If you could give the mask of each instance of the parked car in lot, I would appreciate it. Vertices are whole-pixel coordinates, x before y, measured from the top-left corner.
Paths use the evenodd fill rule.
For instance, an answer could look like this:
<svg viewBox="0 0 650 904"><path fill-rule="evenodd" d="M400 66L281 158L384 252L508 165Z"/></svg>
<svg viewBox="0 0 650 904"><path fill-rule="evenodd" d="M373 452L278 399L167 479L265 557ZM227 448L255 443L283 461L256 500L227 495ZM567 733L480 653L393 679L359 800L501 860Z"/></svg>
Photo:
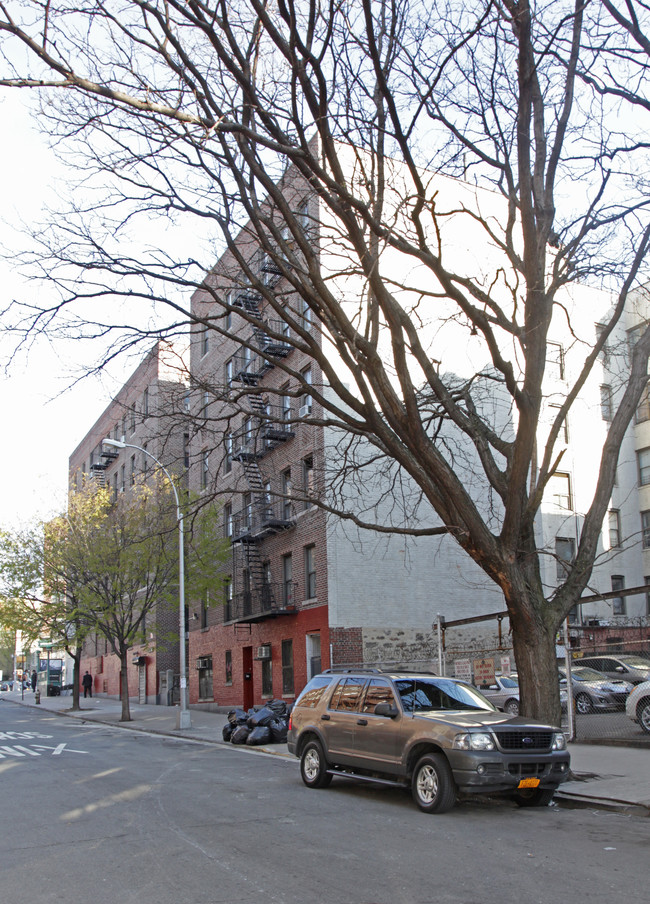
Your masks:
<svg viewBox="0 0 650 904"><path fill-rule="evenodd" d="M519 715L520 707L519 682L517 674L506 676L495 675L495 683L488 686L481 686L478 690L499 709L512 715ZM566 711L567 695L565 688L560 688L560 698L562 710Z"/></svg>
<svg viewBox="0 0 650 904"><path fill-rule="evenodd" d="M650 680L650 659L634 654L620 654L616 656L607 655L582 657L575 662L576 666L581 666L592 668L607 677L622 679L635 685Z"/></svg>
<svg viewBox="0 0 650 904"><path fill-rule="evenodd" d="M608 679L602 674L592 669L575 665L571 670L573 697L576 711L580 714L585 714L597 711L622 710L625 706L626 700L633 686L631 683L618 679ZM561 683L566 688L566 671L559 670Z"/></svg>
<svg viewBox="0 0 650 904"><path fill-rule="evenodd" d="M289 751L300 759L302 781L310 788L325 788L335 776L410 787L415 804L427 813L444 812L453 807L457 793L506 793L521 806L541 806L549 804L557 787L569 777L570 758L561 728L502 713L474 687L461 681L424 672L331 669L313 678L297 699L291 714L287 739Z"/></svg>
<svg viewBox="0 0 650 904"><path fill-rule="evenodd" d="M638 723L644 732L650 733L650 681L636 685L628 697L626 703L626 713L632 720Z"/></svg>
<svg viewBox="0 0 650 904"><path fill-rule="evenodd" d="M519 715L519 684L517 676L495 676L495 682L487 686L481 686L479 689L482 694L499 709L512 715Z"/></svg>

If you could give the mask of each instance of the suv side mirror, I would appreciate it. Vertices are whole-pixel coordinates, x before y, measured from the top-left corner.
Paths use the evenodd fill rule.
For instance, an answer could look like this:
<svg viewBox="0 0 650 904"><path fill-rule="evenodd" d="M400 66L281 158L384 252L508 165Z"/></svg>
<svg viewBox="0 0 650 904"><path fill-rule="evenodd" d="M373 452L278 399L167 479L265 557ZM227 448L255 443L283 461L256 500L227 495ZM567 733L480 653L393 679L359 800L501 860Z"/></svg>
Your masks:
<svg viewBox="0 0 650 904"><path fill-rule="evenodd" d="M386 702L382 702L377 704L374 709L374 715L384 716L392 718L396 717L399 713L397 707L392 704Z"/></svg>

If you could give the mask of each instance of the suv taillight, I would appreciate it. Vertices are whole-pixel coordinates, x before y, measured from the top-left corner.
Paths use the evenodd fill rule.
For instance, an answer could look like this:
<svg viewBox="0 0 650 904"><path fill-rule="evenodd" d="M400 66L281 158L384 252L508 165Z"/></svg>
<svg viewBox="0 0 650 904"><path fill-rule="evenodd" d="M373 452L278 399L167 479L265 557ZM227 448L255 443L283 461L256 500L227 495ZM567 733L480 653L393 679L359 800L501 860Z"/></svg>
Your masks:
<svg viewBox="0 0 650 904"><path fill-rule="evenodd" d="M292 728L292 714L290 714L288 722L288 730L291 730Z"/></svg>

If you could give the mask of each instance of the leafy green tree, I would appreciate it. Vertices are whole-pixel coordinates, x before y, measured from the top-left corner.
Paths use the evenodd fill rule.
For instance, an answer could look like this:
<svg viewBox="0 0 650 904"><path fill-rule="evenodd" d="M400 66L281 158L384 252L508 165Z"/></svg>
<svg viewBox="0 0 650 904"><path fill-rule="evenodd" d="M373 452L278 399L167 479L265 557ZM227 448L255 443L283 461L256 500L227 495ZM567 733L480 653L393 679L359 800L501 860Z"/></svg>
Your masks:
<svg viewBox="0 0 650 904"><path fill-rule="evenodd" d="M104 637L120 661L122 721L130 720L128 673L128 651L143 639L143 624L158 606L178 611L179 573L178 521L175 500L168 483L151 477L148 484L137 485L114 500L110 491L88 483L83 490L70 494L67 513L48 521L40 530L18 535L4 534L2 576L5 605L14 623L31 637L42 636L45 629L63 641L75 661L75 702L78 706L79 677L78 673L83 641L92 631ZM217 514L207 507L192 517L186 536L187 594L202 594L216 579L220 563L219 548L225 546L217 531ZM159 641L178 641L179 634Z"/></svg>

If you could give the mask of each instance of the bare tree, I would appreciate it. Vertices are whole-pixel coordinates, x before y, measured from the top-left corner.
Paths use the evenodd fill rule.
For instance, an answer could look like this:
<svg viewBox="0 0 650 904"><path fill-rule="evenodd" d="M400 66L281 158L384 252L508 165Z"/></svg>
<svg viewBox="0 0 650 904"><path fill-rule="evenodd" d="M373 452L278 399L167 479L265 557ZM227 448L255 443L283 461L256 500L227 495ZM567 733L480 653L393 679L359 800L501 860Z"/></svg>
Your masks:
<svg viewBox="0 0 650 904"><path fill-rule="evenodd" d="M337 513L380 530L450 535L502 591L509 613L526 714L560 718L554 648L556 630L589 583L623 438L646 384L650 334L642 331L621 381L574 560L559 585L549 591L542 582L537 520L545 488L559 465L561 427L624 321L632 288L644 278L648 240L647 199L632 176L645 164L642 145L607 116L606 94L589 78L600 64L588 39L604 13L600 3L562 2L542 6L510 0L321 4L274 0L127 0L118 7L109 2L21 4L0 2L5 66L0 85L35 89L42 99L41 114L94 196L54 218L31 260L62 295L47 310L23 304L12 323L20 339L40 330L116 336L111 355L141 339L184 330L228 335L228 314L235 311L280 341L288 324L291 343L311 355L320 377L311 385L285 361L295 396L309 392L317 403L313 420L342 430L354 474L381 461L402 502L389 523L373 524L371 513L347 509L342 483ZM572 336L572 380L547 430L542 424L549 345L559 330ZM132 242L139 221L195 222L197 255L186 259ZM580 287L591 281L616 286L612 302L603 306L598 337L581 325ZM243 407L246 395L204 376L195 385ZM448 351L472 340L473 372L454 366ZM264 300L265 318L227 290L247 288ZM614 89L622 62L598 70L598 78ZM427 524L413 522L414 507L425 500L432 514ZM191 309L182 293L201 289ZM618 37L627 35L625 24L610 19ZM148 317L152 300L158 304L155 322Z"/></svg>

